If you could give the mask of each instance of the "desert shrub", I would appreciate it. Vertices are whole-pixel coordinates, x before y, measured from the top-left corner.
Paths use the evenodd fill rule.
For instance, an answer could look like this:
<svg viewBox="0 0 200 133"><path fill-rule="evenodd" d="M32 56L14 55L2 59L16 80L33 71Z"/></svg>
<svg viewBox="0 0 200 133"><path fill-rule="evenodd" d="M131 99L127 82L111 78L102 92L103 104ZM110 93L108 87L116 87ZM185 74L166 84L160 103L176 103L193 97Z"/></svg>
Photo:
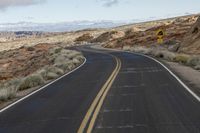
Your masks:
<svg viewBox="0 0 200 133"><path fill-rule="evenodd" d="M49 54L52 55L60 53L63 48L61 47L54 47L49 50Z"/></svg>
<svg viewBox="0 0 200 133"><path fill-rule="evenodd" d="M75 63L74 65L73 61L69 61L68 63L67 61L67 70L71 70L71 69L75 68Z"/></svg>
<svg viewBox="0 0 200 133"><path fill-rule="evenodd" d="M189 56L181 54L177 54L174 59L173 61L185 64L188 62L189 58Z"/></svg>
<svg viewBox="0 0 200 133"><path fill-rule="evenodd" d="M164 58L163 56L163 58L169 61L173 61L176 55L174 53L167 51L163 51Z"/></svg>
<svg viewBox="0 0 200 133"><path fill-rule="evenodd" d="M57 74L52 72L48 72L46 76L47 81L48 80L51 80L57 78L59 76Z"/></svg>
<svg viewBox="0 0 200 133"><path fill-rule="evenodd" d="M146 47L140 46L136 46L138 47L132 47L131 46L130 51L138 53L149 54L151 53L152 49Z"/></svg>
<svg viewBox="0 0 200 133"><path fill-rule="evenodd" d="M154 48L150 48L142 46L135 46L133 47L125 46L124 45L123 50L130 51L138 53L146 54L147 55L151 55L158 58L162 58L166 60L173 61L175 57L175 54L172 52L166 51L168 50L163 50Z"/></svg>
<svg viewBox="0 0 200 133"><path fill-rule="evenodd" d="M161 50L161 52L159 49L155 55L155 57L163 58L164 59L169 61L173 61L175 57L175 54L171 52L165 50Z"/></svg>
<svg viewBox="0 0 200 133"><path fill-rule="evenodd" d="M63 75L64 74L64 70L60 68L59 68L56 66L48 66L50 67L45 67L42 69L38 71L37 70L37 74L41 75L44 80L49 80L57 78L59 75Z"/></svg>
<svg viewBox="0 0 200 133"><path fill-rule="evenodd" d="M68 69L68 65L67 62L62 62L64 63L60 63L54 64L54 66L59 68L63 70L64 72Z"/></svg>
<svg viewBox="0 0 200 133"><path fill-rule="evenodd" d="M16 96L18 90L25 90L30 88L39 86L45 83L45 80L51 80L56 78L65 73L63 72L69 71L73 69L84 60L84 58L81 53L73 50L68 50L64 49L61 47L54 47L49 50L48 59L52 62L48 65L51 65L49 66L44 67L36 72L35 73L23 78L24 79L14 79L9 81L1 82L0 85L0 101L5 101L10 99ZM27 47L28 52L29 51L31 51L36 50L32 47Z"/></svg>
<svg viewBox="0 0 200 133"><path fill-rule="evenodd" d="M61 55L66 55L71 54L69 53L73 50L62 49L61 51Z"/></svg>
<svg viewBox="0 0 200 133"><path fill-rule="evenodd" d="M71 59L73 60L69 60L65 62L56 64L54 66L59 68L63 70L65 73L65 71L69 71L76 67L78 65L82 62L83 62L84 58L80 56L76 56L78 57Z"/></svg>
<svg viewBox="0 0 200 133"><path fill-rule="evenodd" d="M198 65L194 67L196 70L200 70L200 65Z"/></svg>
<svg viewBox="0 0 200 133"><path fill-rule="evenodd" d="M162 52L158 50L154 50L152 54L154 54L152 55L158 58L164 58L164 56L163 52Z"/></svg>
<svg viewBox="0 0 200 133"><path fill-rule="evenodd" d="M53 56L55 64L57 64L61 62L66 62L70 59L72 59L78 57L78 56L82 56L83 55L79 52L72 50L67 50L63 49L59 54Z"/></svg>
<svg viewBox="0 0 200 133"><path fill-rule="evenodd" d="M81 62L85 61L84 60L84 57L81 55L77 55L76 58L77 59Z"/></svg>
<svg viewBox="0 0 200 133"><path fill-rule="evenodd" d="M68 58L71 59L75 58L76 57L81 55L81 53L74 51L70 51L72 52L68 54Z"/></svg>
<svg viewBox="0 0 200 133"><path fill-rule="evenodd" d="M56 78L59 76L57 74L48 70L50 68L46 67L42 69L37 72L37 73L41 75L43 79L49 81L47 80L51 80Z"/></svg>
<svg viewBox="0 0 200 133"><path fill-rule="evenodd" d="M0 87L0 101L5 101L15 97L18 90L18 87L21 81L20 79L13 79L11 80L1 84Z"/></svg>
<svg viewBox="0 0 200 133"><path fill-rule="evenodd" d="M20 85L19 86L19 90L23 90L38 86L45 83L45 82L43 78L40 74L34 74L30 75L24 78Z"/></svg>
<svg viewBox="0 0 200 133"><path fill-rule="evenodd" d="M72 60L68 62L67 63L67 70L71 70L76 67Z"/></svg>
<svg viewBox="0 0 200 133"><path fill-rule="evenodd" d="M57 48L57 50L56 48L54 52L56 53L60 53L62 49L63 48Z"/></svg>
<svg viewBox="0 0 200 133"><path fill-rule="evenodd" d="M61 69L57 67L53 66L47 68L47 72L51 72L57 74L57 75L61 75L64 74L64 71Z"/></svg>
<svg viewBox="0 0 200 133"><path fill-rule="evenodd" d="M80 64L80 60L76 59L78 58L74 58L73 57L72 62L76 65Z"/></svg>
<svg viewBox="0 0 200 133"><path fill-rule="evenodd" d="M126 51L130 51L131 47L129 46L123 46L123 48L122 49Z"/></svg>
<svg viewBox="0 0 200 133"><path fill-rule="evenodd" d="M61 55L57 57L56 57L54 61L54 64L61 64L68 61L69 60L68 57L66 57L62 55Z"/></svg>
<svg viewBox="0 0 200 133"><path fill-rule="evenodd" d="M55 54L55 53L50 56L51 60L53 64L53 66L49 66L44 68L43 69L38 71L37 73L39 73L45 80L49 80L57 78L60 75L64 74L64 72L69 71L76 67L76 65L80 64L84 59L81 53L73 50L62 49L60 52Z"/></svg>
<svg viewBox="0 0 200 133"><path fill-rule="evenodd" d="M33 47L27 47L27 49L26 47L27 51L34 51L36 49Z"/></svg>
<svg viewBox="0 0 200 133"><path fill-rule="evenodd" d="M17 78L13 78L15 79L12 79L4 83L4 86L15 86L17 88L21 82L21 79Z"/></svg>
<svg viewBox="0 0 200 133"><path fill-rule="evenodd" d="M16 96L17 90L14 86L7 86L9 87L1 88L0 91L0 101L4 101L14 98Z"/></svg>
<svg viewBox="0 0 200 133"><path fill-rule="evenodd" d="M172 52L170 52L166 50L162 50L154 48L155 49L151 48L141 47L137 47L133 49L130 50L132 51L145 54L150 55L151 55L158 58L162 58L169 61L173 61L175 57L175 54Z"/></svg>
<svg viewBox="0 0 200 133"><path fill-rule="evenodd" d="M200 65L200 57L198 56L193 56L189 58L187 62L187 65L191 66L195 66Z"/></svg>
<svg viewBox="0 0 200 133"><path fill-rule="evenodd" d="M45 67L41 69L36 72L36 74L37 74L41 75L44 80L46 80L47 74L47 67Z"/></svg>
<svg viewBox="0 0 200 133"><path fill-rule="evenodd" d="M134 33L134 30L132 29L128 29L125 31L125 35L128 36Z"/></svg>

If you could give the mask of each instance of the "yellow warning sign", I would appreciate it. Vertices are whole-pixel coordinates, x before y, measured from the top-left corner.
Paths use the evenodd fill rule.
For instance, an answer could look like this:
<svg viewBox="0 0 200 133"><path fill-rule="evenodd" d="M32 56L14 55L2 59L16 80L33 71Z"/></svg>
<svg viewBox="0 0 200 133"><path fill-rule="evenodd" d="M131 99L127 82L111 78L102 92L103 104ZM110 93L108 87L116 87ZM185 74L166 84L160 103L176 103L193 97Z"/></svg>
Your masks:
<svg viewBox="0 0 200 133"><path fill-rule="evenodd" d="M163 30L161 29L160 29L156 31L156 34L158 38L157 41L160 45L161 44L163 43L163 38L165 34Z"/></svg>
<svg viewBox="0 0 200 133"><path fill-rule="evenodd" d="M161 29L160 29L156 31L156 35L160 38L162 38L165 34L163 30Z"/></svg>

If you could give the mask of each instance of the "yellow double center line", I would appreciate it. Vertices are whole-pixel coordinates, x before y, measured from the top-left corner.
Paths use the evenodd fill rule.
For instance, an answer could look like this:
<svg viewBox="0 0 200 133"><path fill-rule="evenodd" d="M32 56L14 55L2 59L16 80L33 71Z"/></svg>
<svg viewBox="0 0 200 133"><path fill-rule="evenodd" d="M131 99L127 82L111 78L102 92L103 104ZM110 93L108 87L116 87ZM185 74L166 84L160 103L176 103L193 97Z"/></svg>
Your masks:
<svg viewBox="0 0 200 133"><path fill-rule="evenodd" d="M116 66L114 70L111 75L101 89L98 93L96 97L92 103L83 120L81 124L79 129L78 129L77 133L84 133L84 131L87 131L87 133L91 133L92 131L96 120L102 106L107 94L111 87L121 68L121 63L120 59L114 56L113 56L116 61ZM86 130L86 126L88 125L88 127Z"/></svg>

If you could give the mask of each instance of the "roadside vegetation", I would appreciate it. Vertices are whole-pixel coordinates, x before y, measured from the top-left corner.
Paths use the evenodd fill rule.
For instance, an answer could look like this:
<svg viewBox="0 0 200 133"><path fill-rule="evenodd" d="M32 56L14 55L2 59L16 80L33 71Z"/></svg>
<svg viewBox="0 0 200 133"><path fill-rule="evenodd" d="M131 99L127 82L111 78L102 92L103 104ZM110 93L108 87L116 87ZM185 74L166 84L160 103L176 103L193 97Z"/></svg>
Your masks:
<svg viewBox="0 0 200 133"><path fill-rule="evenodd" d="M20 77L8 80L2 81L0 83L0 102L9 100L16 97L18 92L32 88L41 86L49 82L70 71L78 66L82 63L83 63L84 59L83 55L79 52L72 50L68 50L58 46L49 49L48 54L48 59L51 63L46 65L32 73L24 77ZM31 51L35 49L31 47L26 48Z"/></svg>
<svg viewBox="0 0 200 133"><path fill-rule="evenodd" d="M127 51L136 52L134 53L139 53L152 56L157 58L166 60L167 61L175 62L185 65L189 66L197 70L200 70L200 56L196 55L191 55L180 53L171 52L165 49L159 48L149 48L142 46L136 46L132 47L128 46L124 46L123 49L123 50Z"/></svg>

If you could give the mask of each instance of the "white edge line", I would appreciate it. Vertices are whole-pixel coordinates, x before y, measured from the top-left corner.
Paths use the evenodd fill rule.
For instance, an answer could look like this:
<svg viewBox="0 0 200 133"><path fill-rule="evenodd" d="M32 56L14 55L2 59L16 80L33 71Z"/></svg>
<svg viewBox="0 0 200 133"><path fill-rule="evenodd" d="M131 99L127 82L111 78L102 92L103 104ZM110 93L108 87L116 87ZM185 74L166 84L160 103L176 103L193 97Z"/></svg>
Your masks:
<svg viewBox="0 0 200 133"><path fill-rule="evenodd" d="M129 51L118 50L114 49L115 50L107 48L102 48L105 49L114 51L118 51L130 53L142 56L150 59L156 62L166 69L181 85L195 98L196 98L197 101L200 102L200 97L191 90L181 79L177 76L166 66L162 63L156 59L150 56L144 54L136 53Z"/></svg>
<svg viewBox="0 0 200 133"><path fill-rule="evenodd" d="M15 105L26 99L31 96L44 89L50 85L54 83L68 75L72 73L80 68L86 63L87 60L84 56L84 61L81 65L69 72L58 78L54 80L42 87L36 90L20 99L9 105L0 110L0 114L1 113L5 111Z"/></svg>
<svg viewBox="0 0 200 133"><path fill-rule="evenodd" d="M144 56L152 60L153 60L158 63L168 71L181 85L194 97L200 102L200 97L191 90L181 79L177 76L165 65L156 59L149 56L148 55L138 54L139 55Z"/></svg>

